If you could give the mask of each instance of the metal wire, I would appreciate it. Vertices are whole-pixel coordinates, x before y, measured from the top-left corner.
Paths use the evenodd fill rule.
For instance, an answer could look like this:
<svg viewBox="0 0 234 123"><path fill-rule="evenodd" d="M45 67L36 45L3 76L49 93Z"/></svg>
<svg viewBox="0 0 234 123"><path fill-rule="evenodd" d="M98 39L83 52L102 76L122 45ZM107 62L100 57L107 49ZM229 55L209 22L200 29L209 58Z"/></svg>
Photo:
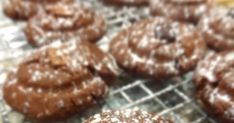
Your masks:
<svg viewBox="0 0 234 123"><path fill-rule="evenodd" d="M118 83L111 88L110 96L106 99L104 103L100 104L99 109L93 109L89 112L84 117L92 115L102 110L113 109L129 108L138 107L142 109L150 112L154 112L160 115L163 115L167 117L171 117L175 123L215 123L215 121L207 116L207 114L200 108L195 99L190 97L195 97L193 94L193 86L191 82L191 73L179 78L174 78L169 81L158 81L139 79L133 79L130 77L121 77ZM5 76L6 71L16 65L16 61L21 58L21 56L29 52L34 49L26 42L24 35L21 30L24 25L22 22L16 23L7 18L0 12L0 57L0 90L2 88L2 82ZM107 33L101 40L98 44L104 50L108 49L108 43L117 32L122 28L142 18L149 16L149 9L146 7L137 8L131 7L121 7L107 6L103 5L100 0L80 0L82 4L89 6L105 17L107 24ZM8 107L4 101L2 96L2 92L0 91L0 123L16 123L29 122L24 119L23 116L13 111ZM68 120L69 123L73 122L75 123L80 122L84 118L76 117Z"/></svg>

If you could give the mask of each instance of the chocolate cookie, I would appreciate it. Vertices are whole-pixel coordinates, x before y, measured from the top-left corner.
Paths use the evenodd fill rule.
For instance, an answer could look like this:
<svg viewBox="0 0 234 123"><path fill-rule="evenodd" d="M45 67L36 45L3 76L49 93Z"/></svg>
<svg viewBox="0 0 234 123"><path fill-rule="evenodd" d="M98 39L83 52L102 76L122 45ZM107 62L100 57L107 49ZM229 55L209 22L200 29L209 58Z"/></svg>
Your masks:
<svg viewBox="0 0 234 123"><path fill-rule="evenodd" d="M14 19L26 20L35 15L42 12L44 7L46 7L48 5L52 5L58 3L58 2L67 3L73 2L73 0L7 0L4 6L4 8L3 10L6 15Z"/></svg>
<svg viewBox="0 0 234 123"><path fill-rule="evenodd" d="M197 88L197 93L199 98L204 105L205 108L217 118L220 120L220 123L233 123L234 121L234 94L233 96L234 90L234 68L233 70L234 62L234 51L232 50L233 51L228 51L222 52L218 54L213 54L209 55L203 60L199 63L194 75L194 82Z"/></svg>
<svg viewBox="0 0 234 123"><path fill-rule="evenodd" d="M212 6L213 2L213 0L150 0L151 10L151 11L153 15L165 16L172 19L182 21L191 22L195 24L196 24L203 15L209 11Z"/></svg>
<svg viewBox="0 0 234 123"><path fill-rule="evenodd" d="M98 15L92 10L83 6L75 4L65 4L59 3L59 4L48 6L45 8L45 12L30 19L24 31L27 38L30 44L37 47L45 45L50 43L56 40L66 41L67 39L74 38L78 39L92 42L96 42L105 32L105 23L103 18L99 15Z"/></svg>
<svg viewBox="0 0 234 123"><path fill-rule="evenodd" d="M203 36L208 46L211 47L211 48L219 51L222 50L234 49L234 8L232 9L221 10L219 11L215 10L208 15L210 16L205 16L201 21L199 25L199 27L202 31Z"/></svg>
<svg viewBox="0 0 234 123"><path fill-rule="evenodd" d="M194 68L198 61L202 58L206 48L204 42L198 32L190 25L183 24L170 20L163 18L154 18L150 19L147 19L140 21L121 31L113 40L110 45L110 50L113 55L116 59L119 65L128 71L142 76L155 78L156 79L163 79L169 77L178 75L186 72Z"/></svg>
<svg viewBox="0 0 234 123"><path fill-rule="evenodd" d="M143 111L142 111L138 109L128 109L124 110L108 111L101 113L103 114L97 114L92 117L91 117L82 123L173 123L173 122L169 120L159 116L150 114L150 113Z"/></svg>
<svg viewBox="0 0 234 123"><path fill-rule="evenodd" d="M148 0L103 0L105 3L115 5L131 5L138 6L147 5L148 4Z"/></svg>
<svg viewBox="0 0 234 123"><path fill-rule="evenodd" d="M66 118L77 112L80 113L92 106L105 97L107 93L107 84L112 84L118 72L118 69L115 64L110 55L104 53L94 45L87 42L80 42L72 41L64 44L58 43L57 42L45 48L40 49L33 53L23 61L19 65L15 72L10 72L3 87L4 97L5 101L15 110L27 116L29 119L36 120L43 122L58 120Z"/></svg>

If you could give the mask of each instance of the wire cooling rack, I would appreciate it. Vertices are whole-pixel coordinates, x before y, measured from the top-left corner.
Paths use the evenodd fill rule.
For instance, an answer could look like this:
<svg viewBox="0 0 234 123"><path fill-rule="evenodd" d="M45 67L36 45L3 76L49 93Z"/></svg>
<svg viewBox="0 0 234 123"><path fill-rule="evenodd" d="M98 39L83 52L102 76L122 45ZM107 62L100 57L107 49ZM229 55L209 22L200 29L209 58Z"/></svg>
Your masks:
<svg viewBox="0 0 234 123"><path fill-rule="evenodd" d="M161 115L172 118L175 123L215 123L215 121L207 116L207 115L200 107L196 102L194 93L194 89L191 80L191 74L193 73L189 73L182 77L178 78L174 78L168 81L159 81L147 80L134 77L130 76L124 76L120 78L116 85L111 88L110 95L105 101L94 109L92 109L86 113L83 117L77 116L76 118L72 118L63 122L72 123L79 123L83 118L94 114L99 112L103 110L127 108L131 108L138 107L141 109ZM26 41L22 31L21 30L25 24L21 22L14 22L9 19L0 13L0 79L0 90L3 85L2 80L4 80L7 70L13 68L16 64L19 59L25 54L29 52L33 49ZM84 5L91 7L106 18L107 24L107 33L101 40L98 44L104 50L108 49L108 43L115 34L122 28L134 22L135 21L149 16L149 9L146 7L135 8L133 7L122 7L106 6L102 4L100 0L80 0ZM2 97L2 92L0 91L0 123L29 123L29 121L26 121L23 116L13 111L7 106ZM1 8L2 3L1 2L0 7Z"/></svg>

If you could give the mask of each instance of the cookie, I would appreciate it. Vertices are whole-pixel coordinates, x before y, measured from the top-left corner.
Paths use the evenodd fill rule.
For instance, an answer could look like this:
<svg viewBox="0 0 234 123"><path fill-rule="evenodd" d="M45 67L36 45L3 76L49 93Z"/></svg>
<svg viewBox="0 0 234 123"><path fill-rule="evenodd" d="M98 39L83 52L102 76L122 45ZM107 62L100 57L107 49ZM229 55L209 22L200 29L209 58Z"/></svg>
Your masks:
<svg viewBox="0 0 234 123"><path fill-rule="evenodd" d="M197 63L203 56L206 50L205 44L199 33L191 25L183 24L178 22L163 18L153 18L149 19L142 20L132 25L118 33L113 39L110 45L110 51L117 61L119 65L123 68L128 72L138 75L151 78L158 79L162 79L183 74L194 68Z"/></svg>
<svg viewBox="0 0 234 123"><path fill-rule="evenodd" d="M32 17L37 14L40 14L47 5L51 5L55 4L59 2L66 3L70 3L74 1L72 0L7 0L5 4L4 3L4 8L3 10L6 15L13 19L20 20L26 20Z"/></svg>
<svg viewBox="0 0 234 123"><path fill-rule="evenodd" d="M108 89L107 84L113 83L118 73L118 69L115 64L115 62L110 55L103 52L94 45L87 42L82 42L73 41L62 44L57 42L36 51L24 59L19 65L16 71L10 72L3 87L4 99L13 109L23 114L28 118L36 121L45 122L58 120L62 120L76 113L81 113L103 99L107 95Z"/></svg>
<svg viewBox="0 0 234 123"><path fill-rule="evenodd" d="M105 3L113 5L127 5L136 6L140 6L147 5L148 4L148 0L103 0Z"/></svg>
<svg viewBox="0 0 234 123"><path fill-rule="evenodd" d="M234 49L234 24L233 26L234 20L234 9L226 9L224 10L215 10L208 15L209 16L204 16L204 17L199 24L200 31L201 30L202 30L202 34L208 46L212 49L218 51Z"/></svg>
<svg viewBox="0 0 234 123"><path fill-rule="evenodd" d="M183 21L191 23L197 24L201 17L205 14L209 12L213 5L213 0L150 0L151 12L154 15L160 16L164 16L178 21Z"/></svg>
<svg viewBox="0 0 234 123"><path fill-rule="evenodd" d="M169 120L159 116L150 114L150 113L143 111L140 110L135 108L136 109L115 110L117 111L107 111L100 114L97 114L89 118L85 121L82 123L173 123L173 122Z"/></svg>
<svg viewBox="0 0 234 123"><path fill-rule="evenodd" d="M88 41L93 43L99 40L105 32L105 23L103 18L92 10L88 8L81 5L73 4L64 4L60 3L55 5L49 6L47 6L44 13L33 17L29 21L26 26L24 30L26 36L29 43L34 46L37 47L43 46L49 44L54 41L58 40L63 41L67 41L67 39L75 38L77 40L83 40Z"/></svg>
<svg viewBox="0 0 234 123"><path fill-rule="evenodd" d="M234 90L233 84L234 76L234 71L233 67L234 63L234 51L232 50L230 51L224 51L217 54L213 53L208 55L205 59L200 62L199 63L195 71L194 76L194 83L197 89L197 94L200 101L204 106L204 108L216 118L218 118L219 121L223 123L233 123L234 121L234 94L233 96Z"/></svg>

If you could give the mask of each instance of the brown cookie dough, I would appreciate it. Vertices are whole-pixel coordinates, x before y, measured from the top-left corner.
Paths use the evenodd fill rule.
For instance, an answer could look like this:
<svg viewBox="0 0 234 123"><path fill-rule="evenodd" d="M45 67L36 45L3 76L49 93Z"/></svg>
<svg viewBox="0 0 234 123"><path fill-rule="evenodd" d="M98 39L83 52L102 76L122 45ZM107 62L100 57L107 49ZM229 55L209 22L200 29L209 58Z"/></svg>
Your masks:
<svg viewBox="0 0 234 123"><path fill-rule="evenodd" d="M150 114L150 113L143 111L142 111L138 109L128 109L124 110L108 111L107 111L100 114L97 114L91 117L82 123L173 123L173 122L169 120L159 116Z"/></svg>
<svg viewBox="0 0 234 123"><path fill-rule="evenodd" d="M234 49L234 8L230 9L220 10L215 10L209 14L210 15L204 17L199 24L199 28L202 30L202 34L206 42L209 47L218 51L223 50L227 50Z"/></svg>
<svg viewBox="0 0 234 123"><path fill-rule="evenodd" d="M131 5L138 6L147 5L148 4L148 0L103 0L105 3L115 5Z"/></svg>
<svg viewBox="0 0 234 123"><path fill-rule="evenodd" d="M201 17L209 11L213 4L213 0L150 0L151 11L153 15L155 15L164 16L175 20L182 21L191 22L195 24L198 22Z"/></svg>
<svg viewBox="0 0 234 123"><path fill-rule="evenodd" d="M4 8L3 10L6 15L14 19L26 20L35 15L42 12L44 8L45 7L49 5L53 5L59 2L66 3L70 3L74 1L72 0L7 0L5 4L4 3Z"/></svg>
<svg viewBox="0 0 234 123"><path fill-rule="evenodd" d="M210 113L214 115L214 117L219 119L221 123L233 123L234 121L234 94L233 96L234 90L234 68L233 70L234 62L234 52L233 50L231 51L227 51L216 54L213 54L215 53L209 55L203 60L199 63L194 74L194 82L197 88L197 93L199 98L204 105L204 106Z"/></svg>
<svg viewBox="0 0 234 123"><path fill-rule="evenodd" d="M112 84L118 72L118 69L114 61L109 54L104 53L94 45L87 42L80 42L73 41L62 44L57 42L47 47L40 49L33 53L18 65L17 71L9 73L3 88L4 96L5 101L15 110L25 115L30 119L44 122L58 120L66 118L77 112L80 113L85 110L94 105L105 97L107 93L107 84Z"/></svg>
<svg viewBox="0 0 234 123"><path fill-rule="evenodd" d="M170 20L163 18L153 18L151 19L146 19L138 22L123 30L116 36L113 39L110 46L110 50L113 55L116 59L119 65L129 72L139 75L156 79L163 79L169 77L178 75L187 72L195 67L197 63L203 56L205 52L206 47L204 42L198 32L190 25L183 24Z"/></svg>
<svg viewBox="0 0 234 123"><path fill-rule="evenodd" d="M29 43L37 47L45 45L50 43L56 40L66 41L67 39L74 38L81 40L89 41L94 43L95 42L102 37L102 36L105 32L105 23L103 18L99 15L98 15L92 10L83 6L75 4L64 4L60 3L55 5L49 6L47 6L44 13L33 17L29 21L24 31Z"/></svg>

